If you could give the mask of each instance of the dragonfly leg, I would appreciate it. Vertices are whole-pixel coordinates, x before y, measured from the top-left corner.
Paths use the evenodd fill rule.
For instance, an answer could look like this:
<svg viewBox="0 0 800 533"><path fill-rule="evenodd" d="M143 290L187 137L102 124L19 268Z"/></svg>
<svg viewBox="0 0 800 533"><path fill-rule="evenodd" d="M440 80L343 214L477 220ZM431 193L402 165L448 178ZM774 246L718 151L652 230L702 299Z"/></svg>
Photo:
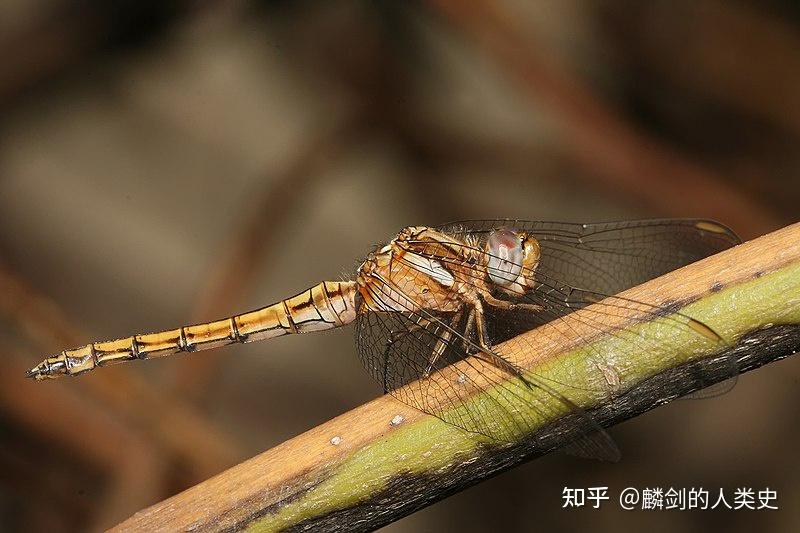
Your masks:
<svg viewBox="0 0 800 533"><path fill-rule="evenodd" d="M486 303L491 306L501 309L511 310L543 311L543 306L536 304L520 303L516 303L505 300L499 299L488 293L482 295Z"/></svg>
<svg viewBox="0 0 800 533"><path fill-rule="evenodd" d="M475 327L475 311L474 307L470 307L469 313L468 313L464 329L464 333L462 341L463 347L465 353L470 353L470 340L472 337L472 332Z"/></svg>
<svg viewBox="0 0 800 533"><path fill-rule="evenodd" d="M383 381L384 389L384 393L388 393L390 389L388 382L388 371L389 367L388 362L390 356L390 352L394 344L404 338L428 327L433 322L422 318L419 322L415 323L401 331L391 331L383 354L384 364ZM434 365L449 344L453 334L450 329L446 329L439 338L430 356L424 373L424 377L428 377ZM463 310L459 310L454 316L447 325L451 328L455 328L463 313Z"/></svg>
<svg viewBox="0 0 800 533"><path fill-rule="evenodd" d="M475 325L478 335L477 343L481 350L475 356L491 364L497 368L510 374L510 375L520 377L521 373L516 367L498 355L492 350L486 327L483 305L479 298L475 298L472 303L475 320Z"/></svg>
<svg viewBox="0 0 800 533"><path fill-rule="evenodd" d="M445 329L441 335L439 336L432 352L425 370L423 374L424 377L428 377L433 369L436 362L441 356L449 345L453 335L453 328L455 328L463 315L463 308L455 313L449 324L449 328Z"/></svg>
<svg viewBox="0 0 800 533"><path fill-rule="evenodd" d="M422 323L415 323L406 329L401 331L392 331L390 334L389 345L394 343L408 335L416 332L421 329L425 329L430 324L430 320L425 320L423 319Z"/></svg>

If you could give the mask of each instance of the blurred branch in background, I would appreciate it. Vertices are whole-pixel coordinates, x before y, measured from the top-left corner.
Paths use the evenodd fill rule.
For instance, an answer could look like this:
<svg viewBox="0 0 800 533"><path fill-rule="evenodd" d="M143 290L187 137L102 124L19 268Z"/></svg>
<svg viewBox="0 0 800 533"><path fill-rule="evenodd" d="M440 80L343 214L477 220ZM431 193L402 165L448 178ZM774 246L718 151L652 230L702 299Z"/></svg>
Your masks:
<svg viewBox="0 0 800 533"><path fill-rule="evenodd" d="M36 435L59 453L43 453L33 459L34 464L25 465L22 478L53 479L61 469L53 461L78 462L86 466L76 475L78 479L87 476L87 471L98 470L105 479L101 493L84 497L68 489L45 486L22 487L19 496L38 500L40 505L59 509L58 516L43 511L41 529L47 530L45 516L57 522L49 527L51 531L60 531L73 519L78 525L87 519L70 515L88 515L94 526L89 529L98 530L124 515L135 502L146 505L158 499L163 489L170 465L162 446L139 428L133 428L105 405L100 405L81 388L71 383L55 384L33 392L30 383L19 378L35 355L7 342L0 342L0 351L3 355L4 369L0 376L0 405L5 416ZM40 519L22 515L19 520L32 520L19 527L38 529L35 525ZM34 475L37 468L47 469L47 475ZM197 479L213 472L195 472Z"/></svg>
<svg viewBox="0 0 800 533"><path fill-rule="evenodd" d="M56 81L60 76L73 74L71 69L81 70L81 65L109 50L143 44L158 35L172 23L213 1L190 2L183 0L168 2L143 1L107 2L89 1L75 2L59 1L41 2L41 7L24 26L7 25L12 31L0 36L0 106L47 82Z"/></svg>
<svg viewBox="0 0 800 533"><path fill-rule="evenodd" d="M680 1L670 2L623 2L624 9L611 9L611 5L604 5L600 15L613 55L618 58L623 94L671 140L683 143L697 158L714 167L742 192L771 206L777 213L795 213L798 197L788 182L797 178L794 169L800 159L795 147L800 137L800 106L792 104L800 92L800 34L792 21L748 2Z"/></svg>
<svg viewBox="0 0 800 533"><path fill-rule="evenodd" d="M345 120L342 124L321 129L317 138L310 139L308 144L300 147L297 154L284 171L280 172L273 178L263 180L263 191L254 194L252 204L246 211L250 213L242 216L240 226L229 231L233 238L226 251L221 254L213 266L206 285L198 291L199 296L192 314L192 321L207 321L232 314L253 282L253 277L258 266L269 261L277 246L287 245L287 225L291 214L295 212L301 200L316 180L321 178L325 169L330 167L336 157L350 144L357 129L353 123ZM211 353L189 360L179 360L175 378L178 391L198 401L212 378L216 375L225 354ZM289 243L298 244L289 239Z"/></svg>
<svg viewBox="0 0 800 533"><path fill-rule="evenodd" d="M800 106L800 13L790 1L675 0L596 2L429 1L425 3L357 2L129 1L15 0L0 8L0 255L0 303L13 334L0 340L7 362L0 398L5 444L0 452L10 478L0 491L0 516L37 517L25 530L85 530L109 525L144 504L163 498L237 461L244 450L258 450L361 402L376 390L348 373L353 344L342 341L335 357L301 361L315 369L294 367L297 357L316 353L313 339L269 346L276 359L241 357L221 372L222 352L165 363L166 379L154 369L108 369L84 380L37 386L23 379L24 368L44 354L92 339L81 331L117 331L145 322L204 320L230 314L254 291L306 286L308 270L285 265L335 256L334 267L358 258L341 249L388 236L387 226L499 215L579 220L671 215L717 217L747 237L796 219L800 193ZM752 377L716 412L711 401L693 409L694 430L674 432L674 424L686 424L679 407L621 428L647 449L647 439L657 439L664 452L657 464L632 461L613 469L591 468L607 484L674 478L677 462L698 479L734 483L731 458L793 489L780 460L799 437L794 424L796 379L791 369L770 380L766 368ZM586 481L586 466L537 460L535 477L514 473L410 518L408 530L439 529L443 521L461 531L520 528L531 496L551 490L548 479ZM719 440L724 428L739 428L751 413L764 425L765 439L715 445L715 453L692 459L697 439ZM336 220L338 238L309 242L310 228ZM693 514L658 515L661 528L680 529ZM596 515L572 514L570 529L597 528ZM316 202L334 188L341 220ZM563 527L564 514L541 512L541 528ZM715 525L753 529L752 523L715 514ZM604 523L630 527L628 515L603 514ZM131 249L150 258L145 268L126 257ZM41 513L43 499L60 513ZM74 304L81 319L65 319ZM268 284L255 274L271 272ZM10 498L20 486L25 498Z"/></svg>
<svg viewBox="0 0 800 533"><path fill-rule="evenodd" d="M44 81L64 72L98 44L99 35L103 26L101 21L91 13L75 13L61 14L39 14L29 26L16 29L15 33L4 35L0 39L0 103L5 103ZM24 55L18 52L25 49Z"/></svg>
<svg viewBox="0 0 800 533"><path fill-rule="evenodd" d="M525 95L546 107L564 129L566 143L572 146L576 158L584 162L588 173L625 195L636 196L670 214L703 213L710 217L724 220L747 237L766 232L780 225L780 221L763 206L728 185L710 170L684 158L633 127L594 96L562 66L545 57L529 33L523 38L520 30L500 3L477 0L462 1L430 0L431 5L447 20L463 31L497 62L520 86ZM674 210L678 194L681 199L679 213Z"/></svg>
<svg viewBox="0 0 800 533"><path fill-rule="evenodd" d="M117 369L110 369L98 378L69 384L88 394L94 402L110 410L133 426L147 433L150 438L166 451L177 456L186 466L195 478L206 477L235 462L242 455L238 447L227 435L188 405L172 395L156 390L139 375ZM0 312L16 323L35 345L45 353L84 343L89 337L78 332L55 303L38 293L0 264ZM28 383L20 386L30 387L36 384Z"/></svg>
<svg viewBox="0 0 800 533"><path fill-rule="evenodd" d="M722 105L726 105L780 125L800 136L800 105L789 105L800 93L800 36L795 28L767 12L761 12L745 2L722 2L718 0L691 1L678 0L669 2L654 2L648 11L640 2L626 2L631 24L614 24L615 28L623 35L635 35L642 47L628 49L629 54L638 60L638 66L660 74L665 80L703 95Z"/></svg>

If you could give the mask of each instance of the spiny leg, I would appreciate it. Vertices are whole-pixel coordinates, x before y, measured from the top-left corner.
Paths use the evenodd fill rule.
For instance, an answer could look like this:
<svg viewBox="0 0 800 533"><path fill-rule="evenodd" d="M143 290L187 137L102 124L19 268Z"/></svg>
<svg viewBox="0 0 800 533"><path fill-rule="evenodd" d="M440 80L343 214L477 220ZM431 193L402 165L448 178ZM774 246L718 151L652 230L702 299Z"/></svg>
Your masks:
<svg viewBox="0 0 800 533"><path fill-rule="evenodd" d="M484 309L481 301L476 297L472 302L475 325L477 332L477 338L479 347L486 352L491 353L491 349L485 322Z"/></svg>
<svg viewBox="0 0 800 533"><path fill-rule="evenodd" d="M470 340L472 336L472 332L475 326L475 307L470 306L465 325L464 330L464 334L462 340L462 345L465 353L469 354L470 350Z"/></svg>
<svg viewBox="0 0 800 533"><path fill-rule="evenodd" d="M488 293L482 295L487 304L493 307L506 310L526 310L534 312L541 311L545 308L539 304L519 303L512 302L505 300L499 299Z"/></svg>
<svg viewBox="0 0 800 533"><path fill-rule="evenodd" d="M424 323L414 323L409 327L402 331L390 331L390 337L388 343L389 347L394 343L408 335L418 331L421 329L425 329L432 322L423 319L422 322Z"/></svg>
<svg viewBox="0 0 800 533"><path fill-rule="evenodd" d="M438 338L430 357L423 376L427 378L430 374L436 362L448 347L453 335L453 330L458 324L463 314L463 306L453 317L448 325L450 328L446 328Z"/></svg>
<svg viewBox="0 0 800 533"><path fill-rule="evenodd" d="M433 321L425 319L420 320L400 331L391 331L383 353L383 382L384 394L389 392L388 380L389 360L391 350L393 345L404 338L428 327ZM443 353L452 336L451 330L446 330L442 336L446 339L439 338L429 359L429 362L423 376L427 378L438 357ZM459 311L455 317L448 325L452 328L456 325L461 316L462 311ZM443 346L439 347L440 343Z"/></svg>
<svg viewBox="0 0 800 533"><path fill-rule="evenodd" d="M515 377L519 377L527 383L522 376L520 370L497 354L492 350L486 327L483 304L479 298L475 298L472 303L474 313L475 325L478 334L477 342L482 351L474 355L485 361Z"/></svg>

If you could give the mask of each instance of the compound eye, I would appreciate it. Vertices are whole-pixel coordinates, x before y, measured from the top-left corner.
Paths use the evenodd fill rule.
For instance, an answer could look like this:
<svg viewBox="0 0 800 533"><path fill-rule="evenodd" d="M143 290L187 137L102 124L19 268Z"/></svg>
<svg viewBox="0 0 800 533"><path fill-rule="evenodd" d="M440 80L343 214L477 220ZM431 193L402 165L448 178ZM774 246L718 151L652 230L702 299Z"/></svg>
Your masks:
<svg viewBox="0 0 800 533"><path fill-rule="evenodd" d="M489 256L488 267L488 273L491 281L502 287L510 287L516 282L522 269L524 254L521 238L517 233L508 229L499 229L491 232L486 245Z"/></svg>

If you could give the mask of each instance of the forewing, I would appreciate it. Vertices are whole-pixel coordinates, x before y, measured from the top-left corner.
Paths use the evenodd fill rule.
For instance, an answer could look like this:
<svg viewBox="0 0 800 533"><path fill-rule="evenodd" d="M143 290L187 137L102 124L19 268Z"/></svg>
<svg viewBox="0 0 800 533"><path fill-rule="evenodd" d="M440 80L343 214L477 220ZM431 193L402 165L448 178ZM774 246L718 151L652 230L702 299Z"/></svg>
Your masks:
<svg viewBox="0 0 800 533"><path fill-rule="evenodd" d="M673 355L664 342L664 336L691 334L702 340L718 344L725 343L710 327L672 309L614 295L625 289L737 244L740 240L729 229L712 221L692 219L688 220L655 220L584 224L506 220L464 222L451 224L440 229L460 239L470 238L476 250L482 250L484 239L494 229L505 227L528 231L538 239L542 247L541 260L536 271L527 273L536 281L536 289L521 297L506 299L541 307L538 312L493 310L488 312L493 344L517 337L522 332L546 323L550 326L541 330L551 344L566 347L579 341L589 353L587 363L596 365L607 373L609 391L614 389L615 372L609 372L642 354L660 362ZM724 383L692 395L697 398L719 394L733 387L737 370L734 358L696 363L698 382L702 384L715 382L727 377ZM642 328L624 329L615 328L631 322L645 322L659 317L661 326L650 331ZM473 276L461 274L463 282L480 284L482 274L476 271ZM596 347L593 340L603 335L612 337L612 341ZM519 350L536 350L535 346L518 346Z"/></svg>
<svg viewBox="0 0 800 533"><path fill-rule="evenodd" d="M728 228L716 222L702 219L665 219L595 223L590 224L502 219L450 223L437 229L460 238L470 236L482 243L492 230L504 227L527 231L538 240L542 248L541 262L537 270L540 275L561 283L600 294L612 295L690 263L711 255L740 243L740 239Z"/></svg>

